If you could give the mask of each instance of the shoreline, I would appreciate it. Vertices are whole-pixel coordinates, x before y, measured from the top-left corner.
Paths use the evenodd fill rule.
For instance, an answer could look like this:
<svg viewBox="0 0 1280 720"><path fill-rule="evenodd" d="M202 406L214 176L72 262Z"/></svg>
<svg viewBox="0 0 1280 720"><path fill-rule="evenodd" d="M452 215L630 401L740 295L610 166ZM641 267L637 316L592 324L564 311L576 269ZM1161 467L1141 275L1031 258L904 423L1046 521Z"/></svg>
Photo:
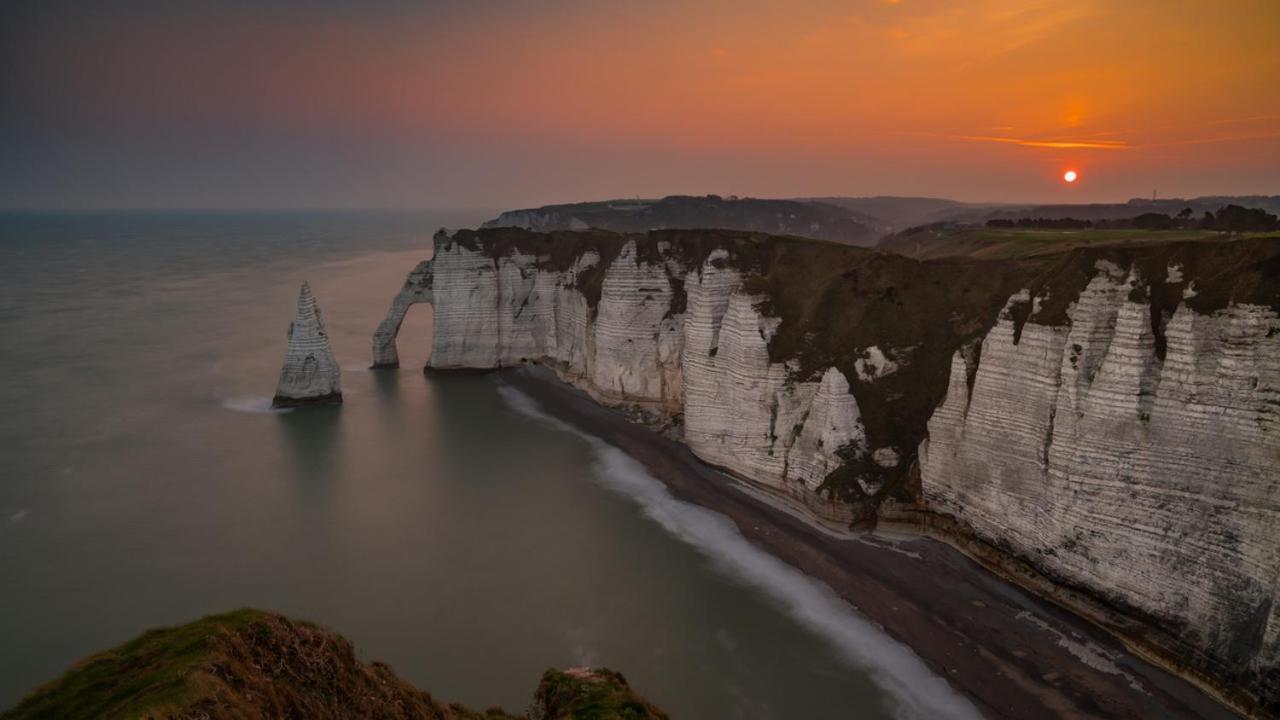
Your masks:
<svg viewBox="0 0 1280 720"><path fill-rule="evenodd" d="M927 666L990 717L1228 718L1237 716L1203 688L1133 650L1089 621L1004 579L1000 572L926 531L895 522L889 533L846 531L825 526L805 516L784 499L713 468L697 458L683 443L628 420L622 412L603 406L544 367L502 370L497 376L537 401L546 413L620 449L639 462L677 498L727 516L749 542L825 584L890 637L908 646Z"/></svg>

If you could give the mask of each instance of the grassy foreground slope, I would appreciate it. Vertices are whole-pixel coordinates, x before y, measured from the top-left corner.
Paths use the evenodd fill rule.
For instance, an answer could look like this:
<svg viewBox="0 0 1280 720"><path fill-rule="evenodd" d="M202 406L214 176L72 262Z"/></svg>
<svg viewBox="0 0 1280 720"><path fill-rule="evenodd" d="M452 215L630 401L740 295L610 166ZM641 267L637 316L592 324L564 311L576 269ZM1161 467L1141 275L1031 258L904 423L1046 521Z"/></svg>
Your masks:
<svg viewBox="0 0 1280 720"><path fill-rule="evenodd" d="M60 678L41 687L2 717L6 720L104 718L208 718L358 718L456 720L511 720L525 717L494 708L479 712L454 703L445 703L399 679L384 663L360 663L349 640L313 624L291 620L276 614L249 609L208 617L177 627L149 631L132 641L82 660ZM622 675L605 669L547 670L530 707L528 717L538 720L600 719L637 720L667 717L632 692Z"/></svg>

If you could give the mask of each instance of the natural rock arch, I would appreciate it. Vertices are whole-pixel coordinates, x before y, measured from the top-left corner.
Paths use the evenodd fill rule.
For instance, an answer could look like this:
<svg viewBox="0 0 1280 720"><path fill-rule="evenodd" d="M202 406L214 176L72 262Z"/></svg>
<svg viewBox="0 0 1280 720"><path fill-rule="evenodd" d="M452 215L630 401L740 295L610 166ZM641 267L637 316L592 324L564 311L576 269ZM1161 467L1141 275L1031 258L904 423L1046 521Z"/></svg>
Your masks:
<svg viewBox="0 0 1280 720"><path fill-rule="evenodd" d="M412 305L423 303L432 303L433 275L432 259L420 263L409 273L403 286L393 300L386 316L375 331L372 342L373 368L396 368L400 366L396 342L401 325L408 310Z"/></svg>

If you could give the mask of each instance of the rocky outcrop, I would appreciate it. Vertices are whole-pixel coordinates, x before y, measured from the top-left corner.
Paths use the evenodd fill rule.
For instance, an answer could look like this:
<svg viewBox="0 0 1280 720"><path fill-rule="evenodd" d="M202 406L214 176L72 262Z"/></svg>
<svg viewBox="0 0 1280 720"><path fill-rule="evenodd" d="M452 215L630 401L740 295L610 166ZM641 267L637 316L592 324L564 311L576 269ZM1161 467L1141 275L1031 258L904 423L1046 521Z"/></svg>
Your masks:
<svg viewBox="0 0 1280 720"><path fill-rule="evenodd" d="M497 368L539 361L605 404L633 408L680 435L698 457L810 511L816 519L848 529L902 522L952 541L991 566L1018 562L1017 579L1090 617L1176 668L1198 678L1244 709L1280 709L1280 547L1274 541L1280 522L1280 243L1266 240L1093 248L1030 260L924 262L832 244L721 231L668 231L634 235L495 229L436 236L435 259L414 275L434 278L428 293L435 312L430 368ZM383 327L397 326L398 303Z"/></svg>
<svg viewBox="0 0 1280 720"><path fill-rule="evenodd" d="M277 408L334 403L341 403L340 368L333 356L319 306L308 284L304 282L301 286L295 318L289 326L287 351L272 406Z"/></svg>
<svg viewBox="0 0 1280 720"><path fill-rule="evenodd" d="M245 718L380 718L386 720L517 720L525 715L513 715L495 707L479 712L456 703L445 703L399 679L386 664L361 662L349 640L319 626L256 610L241 610L147 633L127 643L82 661L60 678L40 688L3 716L15 720L33 718L180 718L226 720ZM667 716L635 693L621 674L601 667L545 671L529 707L530 720L589 717L604 720L664 720Z"/></svg>
<svg viewBox="0 0 1280 720"><path fill-rule="evenodd" d="M603 668L572 668L564 671L549 670L544 674L536 691L528 713L529 720L667 720L668 716L635 693L620 673Z"/></svg>

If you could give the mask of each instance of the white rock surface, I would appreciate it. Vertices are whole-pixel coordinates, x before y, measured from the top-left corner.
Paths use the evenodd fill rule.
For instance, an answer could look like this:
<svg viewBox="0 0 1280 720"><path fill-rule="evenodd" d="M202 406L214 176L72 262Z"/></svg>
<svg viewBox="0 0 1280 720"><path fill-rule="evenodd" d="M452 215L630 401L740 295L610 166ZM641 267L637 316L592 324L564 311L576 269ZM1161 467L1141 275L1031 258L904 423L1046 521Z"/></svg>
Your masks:
<svg viewBox="0 0 1280 720"><path fill-rule="evenodd" d="M615 401L648 404L678 403L681 392L680 356L683 345L680 319L669 315L673 293L666 267L638 262L635 242L628 242L605 274L600 301L593 326L595 352L589 377L592 389L596 394Z"/></svg>
<svg viewBox="0 0 1280 720"><path fill-rule="evenodd" d="M409 274L402 288L393 300L387 316L375 331L373 342L373 367L378 368L390 368L399 366L399 361L396 340L400 327L409 308L415 304L432 302L433 273L431 260L420 262Z"/></svg>
<svg viewBox="0 0 1280 720"><path fill-rule="evenodd" d="M878 346L873 345L865 349L865 357L855 360L855 369L860 379L869 382L894 372L898 369L897 363L889 359Z"/></svg>
<svg viewBox="0 0 1280 720"><path fill-rule="evenodd" d="M741 276L732 268L717 268L714 253L696 274L687 277L688 313L685 318L684 403L685 442L701 459L778 490L812 500L825 477L841 463L836 453L844 448L856 453L865 453L865 438L856 401L843 374L829 367L819 382L789 382L787 367L770 361L766 344L777 324L755 310L755 299L741 292Z"/></svg>
<svg viewBox="0 0 1280 720"><path fill-rule="evenodd" d="M966 361L959 352L953 360L947 397L929 422L929 436L919 451L924 497L931 510L959 518L981 537L1029 561L1039 569L1105 599L1115 607L1135 609L1151 617L1224 666L1275 668L1280 657L1280 479L1280 319L1270 308L1239 304L1206 316L1181 306L1166 323L1166 357L1159 359L1148 304L1128 299L1137 278L1112 265L1102 267L1069 312L1070 325L1056 327L1027 322L1016 344L1014 323L1007 311L984 340L972 389L966 385Z"/></svg>
<svg viewBox="0 0 1280 720"><path fill-rule="evenodd" d="M686 441L697 456L751 480L794 495L833 518L845 511L821 500L815 490L840 463L839 451L862 454L867 451L858 408L846 378L833 367L815 382L789 382L787 368L768 359L767 340L779 321L761 316L750 297L740 292L742 279L735 270L715 267L728 253L715 250L700 270L689 272L670 256L656 264L640 261L634 241L625 244L604 275L599 303L593 310L577 285L580 273L602 262L596 252L584 252L564 273L545 270L536 256L512 253L494 260L482 249L472 250L444 235L437 238L435 258L414 268L375 337L375 359L394 359L395 336L406 308L414 302L434 303L434 327L429 367L440 369L508 367L535 360L555 367L562 376L604 403L638 407L670 416L682 415ZM685 313L673 313L674 281L683 282L688 293Z"/></svg>
<svg viewBox="0 0 1280 720"><path fill-rule="evenodd" d="M307 282L301 285L295 318L289 326L287 351L273 402L273 407L287 407L335 402L341 403L340 368L334 358L323 322L321 310Z"/></svg>

